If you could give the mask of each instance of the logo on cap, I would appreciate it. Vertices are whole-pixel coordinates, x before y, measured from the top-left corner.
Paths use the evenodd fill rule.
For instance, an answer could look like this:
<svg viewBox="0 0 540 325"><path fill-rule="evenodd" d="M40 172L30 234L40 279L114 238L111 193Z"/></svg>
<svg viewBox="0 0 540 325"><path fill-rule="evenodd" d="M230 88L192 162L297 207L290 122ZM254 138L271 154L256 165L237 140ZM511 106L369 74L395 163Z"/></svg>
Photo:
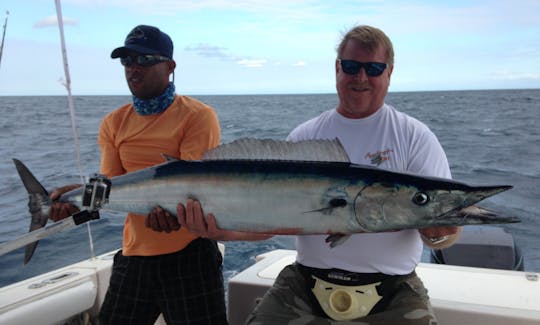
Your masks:
<svg viewBox="0 0 540 325"><path fill-rule="evenodd" d="M145 38L145 34L143 30L137 27L131 31L126 38L125 42L127 43L130 41L137 39L143 39Z"/></svg>

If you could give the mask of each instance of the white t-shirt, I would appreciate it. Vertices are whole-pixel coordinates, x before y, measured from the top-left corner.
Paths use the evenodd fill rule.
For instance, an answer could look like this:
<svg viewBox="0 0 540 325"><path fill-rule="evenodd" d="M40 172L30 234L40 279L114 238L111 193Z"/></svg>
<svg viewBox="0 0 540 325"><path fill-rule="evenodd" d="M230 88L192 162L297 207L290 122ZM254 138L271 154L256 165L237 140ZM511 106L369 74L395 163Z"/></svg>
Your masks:
<svg viewBox="0 0 540 325"><path fill-rule="evenodd" d="M332 139L339 138L353 163L368 165L391 170L409 172L429 176L452 178L446 156L438 140L426 125L385 103L376 113L364 119L351 119L343 117L334 109L327 111L295 128L288 136L288 141L296 141L314 139ZM417 230L412 229L394 232L354 234L341 245L331 248L325 241L326 235L309 235L297 236L297 261L304 265L323 269L336 268L362 273L408 274L414 270L421 257L423 245Z"/></svg>

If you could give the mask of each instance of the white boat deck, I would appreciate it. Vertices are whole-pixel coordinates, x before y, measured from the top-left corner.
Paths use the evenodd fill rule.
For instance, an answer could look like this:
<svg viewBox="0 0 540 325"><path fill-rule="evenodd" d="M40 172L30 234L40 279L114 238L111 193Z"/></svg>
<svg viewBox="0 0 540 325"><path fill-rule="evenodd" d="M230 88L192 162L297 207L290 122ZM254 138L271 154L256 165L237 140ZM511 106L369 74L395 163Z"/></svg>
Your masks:
<svg viewBox="0 0 540 325"><path fill-rule="evenodd" d="M441 324L483 324L497 325L517 324L521 325L540 324L540 273L498 270L422 263L417 267L417 272L428 288L432 303ZM69 324L81 323L96 316L107 289L111 270L113 252L88 260L84 261L4 287L0 289L0 324L63 324L70 320ZM287 265L295 261L296 250L275 250L256 257L258 262L230 279L228 291L228 309L230 325L243 324L245 318L274 281L279 272ZM164 324L161 317L156 324Z"/></svg>
<svg viewBox="0 0 540 325"><path fill-rule="evenodd" d="M113 252L88 260L77 263L7 286L0 288L0 324L56 324L83 314L82 317L90 317L96 315L103 300L108 286L111 270Z"/></svg>
<svg viewBox="0 0 540 325"><path fill-rule="evenodd" d="M540 324L540 274L517 271L498 270L434 264L422 263L417 267L417 273L428 289L432 304L441 324L494 325L523 324ZM294 262L296 254L295 250L276 250L261 255L257 258L259 262L233 277L229 282L229 313L230 325L242 324L248 313L253 309L268 287L272 285L279 272L287 265Z"/></svg>

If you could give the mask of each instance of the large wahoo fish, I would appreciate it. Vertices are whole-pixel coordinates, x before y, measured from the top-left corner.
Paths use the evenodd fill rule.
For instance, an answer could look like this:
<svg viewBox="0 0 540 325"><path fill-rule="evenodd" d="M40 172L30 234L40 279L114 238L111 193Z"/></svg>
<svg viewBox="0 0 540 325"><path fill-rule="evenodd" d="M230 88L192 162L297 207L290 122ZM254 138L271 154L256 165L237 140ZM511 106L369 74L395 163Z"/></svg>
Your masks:
<svg viewBox="0 0 540 325"><path fill-rule="evenodd" d="M272 140L241 139L209 151L204 160L194 161L170 160L162 164L113 178L109 197L102 209L136 213L146 215L157 204L175 214L177 203L192 198L199 200L206 211L214 213L219 227L223 229L274 234L347 234L363 232L380 232L410 228L419 228L431 226L464 225L519 222L517 218L496 216L493 212L471 206L488 197L512 188L511 186L472 186L452 180L389 171L350 163L347 155L338 140L317 140L292 143ZM31 230L45 225L50 201L46 191L21 162L14 160L18 171L29 193L29 206L33 216ZM61 200L81 207L83 190L78 188L63 195Z"/></svg>

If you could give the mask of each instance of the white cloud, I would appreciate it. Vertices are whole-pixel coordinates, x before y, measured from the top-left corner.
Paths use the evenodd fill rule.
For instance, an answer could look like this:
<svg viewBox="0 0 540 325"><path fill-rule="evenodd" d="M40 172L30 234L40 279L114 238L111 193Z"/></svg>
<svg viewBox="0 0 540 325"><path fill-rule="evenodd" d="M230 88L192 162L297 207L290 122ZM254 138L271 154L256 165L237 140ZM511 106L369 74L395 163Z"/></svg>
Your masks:
<svg viewBox="0 0 540 325"><path fill-rule="evenodd" d="M508 72L502 72L494 74L492 78L496 80L540 80L540 73L517 73L519 74Z"/></svg>
<svg viewBox="0 0 540 325"><path fill-rule="evenodd" d="M238 64L249 68L259 68L264 66L267 62L267 60L263 59L244 59L237 61Z"/></svg>
<svg viewBox="0 0 540 325"><path fill-rule="evenodd" d="M185 47L184 50L191 52L194 52L201 56L205 57L209 57L225 59L232 59L231 55L226 53L227 49L223 47L216 46L209 44L201 43L199 44Z"/></svg>
<svg viewBox="0 0 540 325"><path fill-rule="evenodd" d="M49 16L35 23L33 27L35 28L39 28L54 27L58 26L58 20L56 15L52 15L54 16ZM63 17L63 24L66 25L70 25L74 26L78 25L78 21L74 19Z"/></svg>
<svg viewBox="0 0 540 325"><path fill-rule="evenodd" d="M294 62L293 66L302 67L306 66L306 62L304 61L299 61L295 63Z"/></svg>

